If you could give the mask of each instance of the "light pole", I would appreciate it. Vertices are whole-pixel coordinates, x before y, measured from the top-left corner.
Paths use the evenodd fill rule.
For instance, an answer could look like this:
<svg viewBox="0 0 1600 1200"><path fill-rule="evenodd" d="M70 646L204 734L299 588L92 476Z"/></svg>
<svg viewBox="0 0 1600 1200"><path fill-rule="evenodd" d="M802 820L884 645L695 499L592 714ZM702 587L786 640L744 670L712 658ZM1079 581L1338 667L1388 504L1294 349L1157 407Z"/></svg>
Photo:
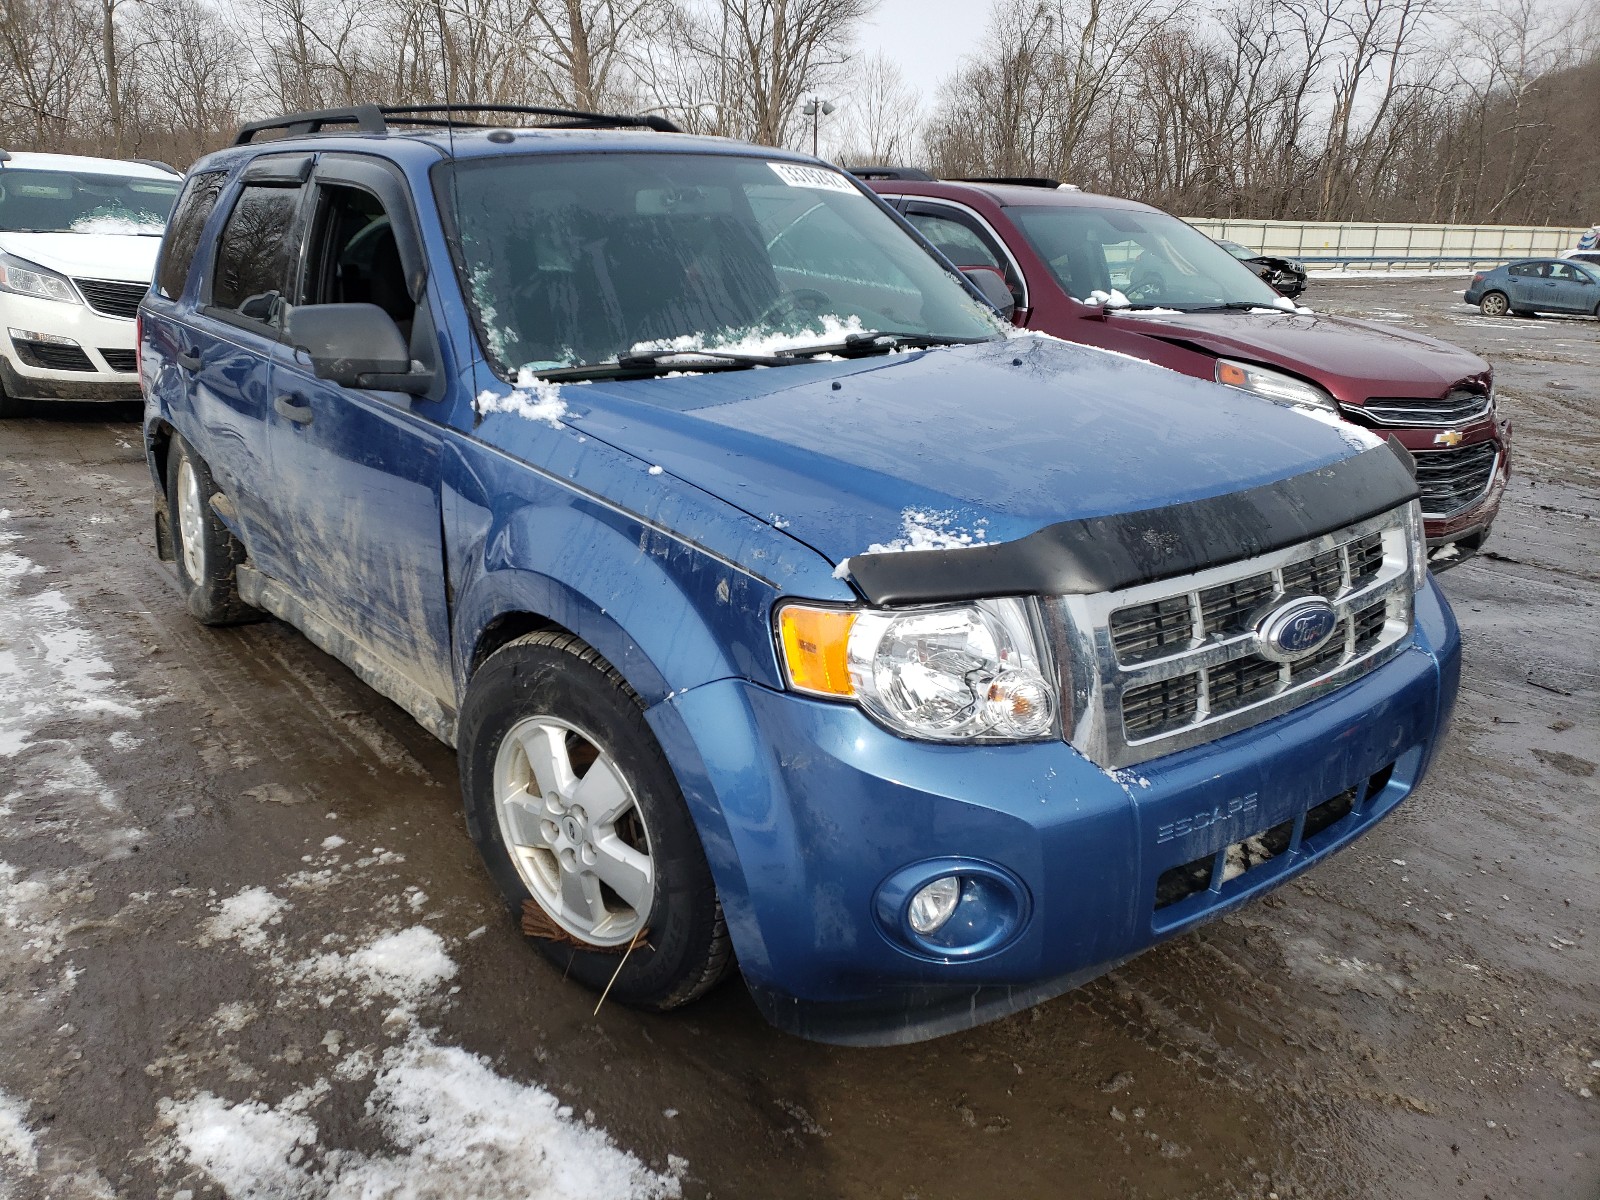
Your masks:
<svg viewBox="0 0 1600 1200"><path fill-rule="evenodd" d="M802 113L812 118L813 132L813 157L818 156L819 123L822 116L830 114L835 111L835 105L814 95L803 107Z"/></svg>

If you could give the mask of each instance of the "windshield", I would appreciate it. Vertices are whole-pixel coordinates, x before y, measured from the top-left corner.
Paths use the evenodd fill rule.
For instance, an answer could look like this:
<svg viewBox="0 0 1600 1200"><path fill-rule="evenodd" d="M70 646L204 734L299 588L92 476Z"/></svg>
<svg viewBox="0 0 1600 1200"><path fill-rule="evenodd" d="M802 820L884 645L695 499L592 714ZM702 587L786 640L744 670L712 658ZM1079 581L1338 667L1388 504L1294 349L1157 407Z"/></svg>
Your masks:
<svg viewBox="0 0 1600 1200"><path fill-rule="evenodd" d="M7 167L0 170L0 231L161 236L182 181L164 179Z"/></svg>
<svg viewBox="0 0 1600 1200"><path fill-rule="evenodd" d="M453 211L464 272L490 354L509 375L617 362L621 357L718 349L728 362L743 354L771 356L799 347L841 344L852 334L890 332L929 342L991 339L1001 332L1000 320L846 177L833 170L746 156L660 153L588 154L487 158L446 164L438 192Z"/></svg>
<svg viewBox="0 0 1600 1200"><path fill-rule="evenodd" d="M1096 302L1119 292L1133 306L1170 308L1189 311L1233 307L1280 307L1286 302L1235 257L1188 224L1163 212L1064 206L1014 206L1007 211L1066 292L1077 300Z"/></svg>

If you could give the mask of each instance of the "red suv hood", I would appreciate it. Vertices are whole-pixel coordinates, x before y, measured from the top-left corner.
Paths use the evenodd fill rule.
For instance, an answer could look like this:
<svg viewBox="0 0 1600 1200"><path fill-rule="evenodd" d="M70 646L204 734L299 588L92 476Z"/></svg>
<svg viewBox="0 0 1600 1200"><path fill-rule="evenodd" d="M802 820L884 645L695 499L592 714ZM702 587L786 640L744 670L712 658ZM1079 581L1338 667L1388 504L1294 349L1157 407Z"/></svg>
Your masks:
<svg viewBox="0 0 1600 1200"><path fill-rule="evenodd" d="M1145 313L1112 311L1107 318L1120 329L1193 346L1220 357L1238 358L1280 368L1319 383L1342 402L1359 404L1371 396L1437 396L1462 379L1478 377L1487 385L1490 365L1474 354L1433 338L1379 324L1319 314L1293 314L1286 312Z"/></svg>

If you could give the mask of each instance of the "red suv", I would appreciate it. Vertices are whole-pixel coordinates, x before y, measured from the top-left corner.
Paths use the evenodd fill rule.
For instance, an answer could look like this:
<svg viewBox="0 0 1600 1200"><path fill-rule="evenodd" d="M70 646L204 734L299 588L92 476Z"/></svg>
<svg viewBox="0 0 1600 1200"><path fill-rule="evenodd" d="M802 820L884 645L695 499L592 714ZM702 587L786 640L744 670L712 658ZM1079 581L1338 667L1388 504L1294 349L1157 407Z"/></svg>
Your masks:
<svg viewBox="0 0 1600 1200"><path fill-rule="evenodd" d="M1439 568L1477 551L1491 530L1509 474L1510 423L1496 418L1491 365L1475 355L1442 341L1381 325L1315 313L1279 295L1233 256L1185 222L1151 206L1081 191L1042 179L942 181L908 168L856 168L856 174L902 213L954 266L989 269L1001 276L1015 303L1013 320L1020 326L1145 359L1188 374L1325 411L1384 435L1393 433L1415 457L1433 563Z"/></svg>

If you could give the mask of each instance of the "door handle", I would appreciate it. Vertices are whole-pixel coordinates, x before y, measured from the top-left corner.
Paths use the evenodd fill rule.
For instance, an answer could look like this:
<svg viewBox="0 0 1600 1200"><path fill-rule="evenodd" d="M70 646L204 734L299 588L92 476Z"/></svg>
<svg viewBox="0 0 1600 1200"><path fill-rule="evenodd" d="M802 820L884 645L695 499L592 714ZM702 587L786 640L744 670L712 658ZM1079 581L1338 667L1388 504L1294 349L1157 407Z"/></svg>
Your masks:
<svg viewBox="0 0 1600 1200"><path fill-rule="evenodd" d="M313 419L313 411L309 403L300 397L291 395L278 395L274 401L274 408L278 414L297 424L309 424Z"/></svg>
<svg viewBox="0 0 1600 1200"><path fill-rule="evenodd" d="M178 363L183 367L191 371L197 371L201 369L202 361L200 353L181 349L176 356Z"/></svg>

